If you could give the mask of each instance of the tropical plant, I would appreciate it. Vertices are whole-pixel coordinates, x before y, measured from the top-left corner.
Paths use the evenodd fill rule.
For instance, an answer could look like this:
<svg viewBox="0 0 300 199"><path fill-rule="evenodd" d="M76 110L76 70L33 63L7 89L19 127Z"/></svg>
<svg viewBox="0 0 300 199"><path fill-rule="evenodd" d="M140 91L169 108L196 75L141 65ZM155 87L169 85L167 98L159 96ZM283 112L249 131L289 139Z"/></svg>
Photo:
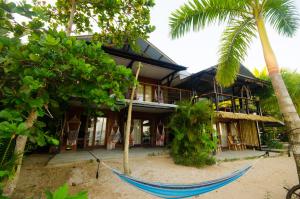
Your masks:
<svg viewBox="0 0 300 199"><path fill-rule="evenodd" d="M146 38L148 33L153 31L154 27L149 24L149 9L154 5L153 1L104 1L98 2L68 1L58 0L55 5L48 4L44 1L34 1L34 6L22 2L17 5L13 2L7 3L6 1L0 0L0 30L1 34L0 43L0 83L1 111L17 113L16 121L8 121L2 116L0 127L6 131L5 138L16 136L16 147L15 153L20 155L16 162L17 166L15 178L6 186L10 194L16 185L27 138L42 145L49 141L57 144L57 141L43 131L46 126L40 119L46 115L52 116L50 111L57 107L62 110L67 107L60 105L72 99L78 100L89 108L93 104L99 104L113 109L117 108L115 102L124 98L124 93L132 84L134 79L130 70L120 66L116 66L113 60L101 50L101 44L93 41L100 41L107 45L115 45L119 46L125 43L130 44L134 47L138 38ZM78 41L74 38L67 38L72 32L81 33L96 28L100 29L91 44L87 45L84 41ZM28 18L24 22L19 22L15 18L14 12ZM29 41L25 44L21 43L20 38L25 35L29 36ZM63 33L55 30L65 27L67 36ZM88 20L94 20L99 22L92 23Z"/></svg>
<svg viewBox="0 0 300 199"><path fill-rule="evenodd" d="M69 191L68 186L69 185L65 184L64 185L58 188L53 192L47 191L45 193L47 199L88 199L88 195L86 191L84 191L80 192L75 195L69 195Z"/></svg>
<svg viewBox="0 0 300 199"><path fill-rule="evenodd" d="M228 23L222 36L219 56L220 56L216 78L219 84L225 87L233 84L239 71L240 64L247 55L247 50L253 38L258 34L261 42L266 63L271 80L278 102L282 114L286 125L289 130L294 130L291 134L291 139L294 157L297 165L298 177L300 181L300 128L300 120L287 89L282 78L277 61L269 40L265 25L267 21L279 34L287 36L293 36L297 30L299 19L293 0L202 0L191 0L172 13L170 20L171 37L176 38L180 37L191 30L198 31L215 22L224 23Z"/></svg>
<svg viewBox="0 0 300 199"><path fill-rule="evenodd" d="M208 100L202 100L196 103L188 102L181 102L176 109L175 113L171 117L170 123L168 125L171 130L171 132L174 137L171 144L171 155L173 158L175 163L189 166L193 166L200 167L206 165L210 165L216 163L212 155L213 150L215 150L216 146L216 140L213 134L212 122L214 113L211 104Z"/></svg>

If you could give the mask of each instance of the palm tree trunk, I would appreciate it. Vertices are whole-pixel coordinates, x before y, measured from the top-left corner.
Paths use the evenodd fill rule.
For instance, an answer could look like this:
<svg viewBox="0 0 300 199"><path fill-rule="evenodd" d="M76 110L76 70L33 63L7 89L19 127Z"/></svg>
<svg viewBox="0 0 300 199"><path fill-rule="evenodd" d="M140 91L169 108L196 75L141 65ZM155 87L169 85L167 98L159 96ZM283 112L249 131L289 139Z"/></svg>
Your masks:
<svg viewBox="0 0 300 199"><path fill-rule="evenodd" d="M67 36L70 36L72 32L73 21L74 19L74 15L76 8L76 4L75 0L71 0L71 7L70 14L69 18L68 25L66 28L66 32Z"/></svg>
<svg viewBox="0 0 300 199"><path fill-rule="evenodd" d="M300 128L300 119L295 107L289 94L281 75L276 58L269 41L264 22L263 18L259 16L256 20L258 30L263 50L266 63L271 80L278 102L280 110L284 119L284 121L289 131L290 130L297 129L291 132L290 137L292 148L293 153L297 168L298 178L300 182L300 131L298 128Z"/></svg>
<svg viewBox="0 0 300 199"><path fill-rule="evenodd" d="M123 158L124 174L128 175L130 174L129 161L129 141L131 124L132 110L132 106L135 92L136 88L136 84L134 84L133 88L132 88L129 105L128 110L126 128L125 134L124 153ZM135 80L137 81L138 79L139 74L141 67L141 62L139 62L137 71L136 72Z"/></svg>
<svg viewBox="0 0 300 199"><path fill-rule="evenodd" d="M20 174L23 157L27 140L27 136L23 135L19 135L16 140L15 152L14 152L17 157L16 164L17 167L14 175L13 178L8 181L5 186L3 191L6 196L11 196L16 187L19 177ZM32 127L37 118L37 112L34 110L32 110L27 118L26 122L26 126L28 129Z"/></svg>

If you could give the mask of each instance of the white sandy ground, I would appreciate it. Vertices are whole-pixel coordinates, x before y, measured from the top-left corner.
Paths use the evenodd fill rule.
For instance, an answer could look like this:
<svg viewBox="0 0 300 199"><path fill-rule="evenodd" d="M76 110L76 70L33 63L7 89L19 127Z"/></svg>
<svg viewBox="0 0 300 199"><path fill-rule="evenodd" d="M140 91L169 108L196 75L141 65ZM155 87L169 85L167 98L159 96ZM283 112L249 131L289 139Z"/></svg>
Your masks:
<svg viewBox="0 0 300 199"><path fill-rule="evenodd" d="M43 190L48 189L52 190L66 182L79 177L83 183L76 186L70 186L71 194L81 190L88 190L90 199L150 199L155 197L147 194L123 182L106 168L101 166L99 180L94 179L97 166L96 162L89 162L73 165L54 167L44 167L49 157L46 155L33 155L26 158L23 165L19 182L13 198L18 199L22 199L31 197L38 198ZM283 186L291 187L297 183L296 169L294 159L290 158L286 156L259 159L253 168L247 174L236 181L228 185L217 190L194 198L209 199L225 198L232 199L285 199L286 191ZM144 157L144 158L132 159L131 162L132 176L140 178L147 181L155 181L171 183L194 183L217 178L229 173L246 165L257 161L256 159L225 162L212 166L200 169L175 165L170 157ZM122 160L112 160L105 162L114 168L121 169ZM74 176L74 172L83 171L79 176Z"/></svg>

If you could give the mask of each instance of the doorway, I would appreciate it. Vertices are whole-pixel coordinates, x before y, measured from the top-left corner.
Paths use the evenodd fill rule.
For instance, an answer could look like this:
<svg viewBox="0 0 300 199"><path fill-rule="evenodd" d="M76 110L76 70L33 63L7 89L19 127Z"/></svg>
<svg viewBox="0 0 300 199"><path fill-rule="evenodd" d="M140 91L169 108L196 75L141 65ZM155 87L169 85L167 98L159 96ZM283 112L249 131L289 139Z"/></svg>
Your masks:
<svg viewBox="0 0 300 199"><path fill-rule="evenodd" d="M223 147L228 147L228 138L227 140L228 136L228 130L227 123L220 122L219 125L220 125L220 129L221 145Z"/></svg>
<svg viewBox="0 0 300 199"><path fill-rule="evenodd" d="M88 127L87 129L88 135L86 139L86 146L89 147L98 147L105 146L106 132L107 122L107 118L105 117L90 117L88 123Z"/></svg>
<svg viewBox="0 0 300 199"><path fill-rule="evenodd" d="M146 119L133 119L131 130L131 137L130 135L131 145L134 146L141 146L151 145L151 137L152 139L151 132L151 121ZM125 124L125 128L126 130L126 126Z"/></svg>

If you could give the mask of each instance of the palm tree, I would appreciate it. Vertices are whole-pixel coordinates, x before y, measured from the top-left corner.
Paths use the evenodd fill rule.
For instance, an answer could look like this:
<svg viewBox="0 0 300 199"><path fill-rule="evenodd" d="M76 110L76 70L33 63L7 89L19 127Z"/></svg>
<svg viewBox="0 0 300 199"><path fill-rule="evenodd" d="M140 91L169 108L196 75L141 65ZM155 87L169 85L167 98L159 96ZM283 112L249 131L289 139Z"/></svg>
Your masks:
<svg viewBox="0 0 300 199"><path fill-rule="evenodd" d="M222 35L219 53L219 63L216 78L219 84L224 87L227 87L234 83L240 66L247 54L247 50L252 40L258 32L263 50L264 56L268 71L277 99L278 103L286 125L289 130L300 128L300 120L287 89L283 81L277 61L269 40L265 25L267 21L279 34L291 37L296 33L299 20L295 6L291 0L198 0L191 0L173 12L170 18L170 34L173 39L180 37L191 30L198 31L213 23L226 23L227 25ZM291 139L293 146L293 152L297 167L299 181L300 179L300 129L291 132Z"/></svg>

